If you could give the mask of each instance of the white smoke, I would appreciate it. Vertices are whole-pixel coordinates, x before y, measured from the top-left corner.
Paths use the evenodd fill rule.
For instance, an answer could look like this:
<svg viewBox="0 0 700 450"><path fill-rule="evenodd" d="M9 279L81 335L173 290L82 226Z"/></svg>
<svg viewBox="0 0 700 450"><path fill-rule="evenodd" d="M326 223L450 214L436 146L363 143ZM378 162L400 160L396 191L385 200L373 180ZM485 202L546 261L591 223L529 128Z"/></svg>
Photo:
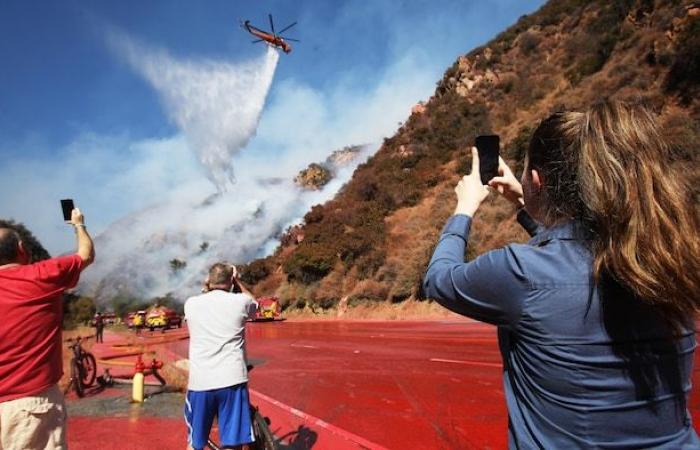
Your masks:
<svg viewBox="0 0 700 450"><path fill-rule="evenodd" d="M114 50L160 94L166 113L182 131L171 136L133 141L126 136L101 136L87 133L42 161L21 157L4 166L0 184L2 190L15 192L12 202L0 202L4 214L30 224L36 235L57 254L73 247L72 234L56 216L57 198L73 197L85 213L91 230L96 236L97 261L81 277L80 290L89 295L97 294L104 305L120 291L146 298L172 293L180 299L197 292L208 265L223 260L240 264L271 253L277 245L279 234L291 224L298 223L311 206L329 200L351 176L354 169L378 148L378 144L366 146L353 162L338 168L336 178L321 191L303 191L291 181L309 163L323 161L332 151L354 143L378 142L393 132L415 102L431 93L437 71L410 52L381 70L359 90L353 83L333 83L321 90L291 77L277 84L264 114L260 116L277 58L274 52L246 62L177 59L163 50L140 44L123 34L113 33L109 39ZM200 159L219 191L216 195L194 155ZM232 185L229 180L232 161L236 163L238 181ZM186 262L186 267L174 271L169 262L176 259ZM37 175L28 181L26 173ZM250 151L239 151L244 144ZM251 85L240 81L247 77Z"/></svg>
<svg viewBox="0 0 700 450"><path fill-rule="evenodd" d="M290 168L278 167L276 174L284 178L262 178L252 170L243 172L239 181L230 191L205 197L200 185L193 184L189 190L181 190L178 195L125 217L110 226L95 239L98 256L94 265L81 278L81 289L88 294L97 296L97 301L103 304L121 293L150 298L171 293L177 298L183 299L198 292L208 267L216 261L243 262L268 254L277 245L279 235L289 226L297 222L311 206L329 200L349 178L357 165L365 161L376 147L365 146L346 164L335 168L336 177L320 191L305 191L294 184ZM175 271L169 262L176 259L187 264L184 268Z"/></svg>
<svg viewBox="0 0 700 450"><path fill-rule="evenodd" d="M178 60L162 49L150 48L114 30L109 36L109 42L134 70L148 81L159 94L169 117L182 131L219 192L226 191L235 181L232 157L245 146L255 134L279 58L278 52L269 46L264 55L255 60L239 63L204 60L200 61Z"/></svg>

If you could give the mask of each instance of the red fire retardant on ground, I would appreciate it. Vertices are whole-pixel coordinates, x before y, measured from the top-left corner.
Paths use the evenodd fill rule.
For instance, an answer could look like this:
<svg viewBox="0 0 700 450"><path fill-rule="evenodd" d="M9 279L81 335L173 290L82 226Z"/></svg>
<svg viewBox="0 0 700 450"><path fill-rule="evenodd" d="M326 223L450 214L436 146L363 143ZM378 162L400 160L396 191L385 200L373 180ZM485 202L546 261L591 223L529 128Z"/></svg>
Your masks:
<svg viewBox="0 0 700 450"><path fill-rule="evenodd" d="M251 400L272 420L271 428L276 434L296 443L297 448L323 449L365 447L450 449L455 448L505 448L507 444L507 418L502 386L502 370L494 327L464 320L453 321L409 322L286 321L249 324L248 330L248 356L256 366L250 375L250 388L262 395L251 394ZM142 436L162 436L162 444L156 448L182 448L185 441L184 423L170 418L141 418L131 421L127 418L72 418L69 423L69 440L72 448L152 448ZM695 420L700 420L699 368L696 362L693 378L694 387L689 406ZM174 356L187 354L187 340L165 344ZM362 443L352 442L353 436L360 438Z"/></svg>

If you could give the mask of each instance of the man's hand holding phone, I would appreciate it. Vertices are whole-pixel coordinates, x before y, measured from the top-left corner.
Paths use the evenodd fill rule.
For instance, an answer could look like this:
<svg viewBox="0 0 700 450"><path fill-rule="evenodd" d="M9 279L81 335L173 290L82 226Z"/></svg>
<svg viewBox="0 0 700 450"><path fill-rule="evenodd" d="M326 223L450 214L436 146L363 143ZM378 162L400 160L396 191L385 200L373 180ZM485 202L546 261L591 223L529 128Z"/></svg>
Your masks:
<svg viewBox="0 0 700 450"><path fill-rule="evenodd" d="M62 199L61 203L64 220L75 227L77 239L77 253L84 262L83 269L93 262L95 255L94 248L92 240L87 231L85 225L84 217L80 210L74 206L74 203L72 199Z"/></svg>
<svg viewBox="0 0 700 450"><path fill-rule="evenodd" d="M84 217L79 208L74 208L71 212L71 218L69 222L69 223L76 227L84 227L85 225L84 221Z"/></svg>

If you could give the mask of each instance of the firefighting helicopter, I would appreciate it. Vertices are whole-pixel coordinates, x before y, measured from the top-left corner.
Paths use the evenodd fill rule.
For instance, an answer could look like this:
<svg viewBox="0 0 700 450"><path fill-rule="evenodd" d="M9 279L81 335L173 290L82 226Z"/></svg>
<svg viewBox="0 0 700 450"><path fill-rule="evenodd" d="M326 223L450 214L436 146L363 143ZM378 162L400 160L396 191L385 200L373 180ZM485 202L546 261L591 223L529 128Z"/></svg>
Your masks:
<svg viewBox="0 0 700 450"><path fill-rule="evenodd" d="M292 23L283 29L278 33L275 32L272 15L268 14L271 30L271 32L264 31L252 25L249 20L245 20L242 25L250 34L258 38L251 43L265 42L269 45L282 50L286 53L291 53L291 47L286 41L301 42L296 39L282 37L281 34L288 30L297 24L297 22Z"/></svg>

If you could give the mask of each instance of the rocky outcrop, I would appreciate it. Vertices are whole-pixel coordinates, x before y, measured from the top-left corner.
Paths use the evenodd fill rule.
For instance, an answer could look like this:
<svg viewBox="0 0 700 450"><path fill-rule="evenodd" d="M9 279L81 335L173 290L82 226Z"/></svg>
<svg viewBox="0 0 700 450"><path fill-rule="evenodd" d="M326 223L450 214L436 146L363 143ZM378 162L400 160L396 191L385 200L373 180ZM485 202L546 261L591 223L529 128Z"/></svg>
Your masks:
<svg viewBox="0 0 700 450"><path fill-rule="evenodd" d="M332 178L332 174L330 170L321 165L316 163L312 163L307 168L303 170L296 176L294 180L296 184L304 189L313 190L318 190L325 186Z"/></svg>
<svg viewBox="0 0 700 450"><path fill-rule="evenodd" d="M700 8L697 2L673 2L669 0L618 2L551 0L535 13L521 17L518 22L486 44L458 58L439 81L433 97L414 106L409 117L366 164L362 164L334 198L311 209L302 223L283 238L281 246L266 263L278 269L260 284L265 293L274 289L285 305L293 305L302 297L309 307L338 303L341 312L347 303L381 300L399 301L419 296L420 282L442 224L452 212L454 197L453 190L457 177L470 169L468 147L478 133L491 132L501 135L504 157L520 168L534 125L555 110L579 110L602 98L643 101L652 106L670 126L669 140L695 177L691 185L700 185L698 162L700 158L700 110L696 64L700 44L696 39ZM480 210L468 252L470 256L526 238L514 220L511 205L495 197ZM309 171L307 177L313 179L319 174ZM325 162L317 165L333 171ZM340 154L338 161L351 156Z"/></svg>
<svg viewBox="0 0 700 450"><path fill-rule="evenodd" d="M334 151L323 163L312 163L297 175L294 180L297 185L304 189L311 190L320 190L329 182L334 178L338 170L349 165L359 157L364 146L347 146L342 149Z"/></svg>

